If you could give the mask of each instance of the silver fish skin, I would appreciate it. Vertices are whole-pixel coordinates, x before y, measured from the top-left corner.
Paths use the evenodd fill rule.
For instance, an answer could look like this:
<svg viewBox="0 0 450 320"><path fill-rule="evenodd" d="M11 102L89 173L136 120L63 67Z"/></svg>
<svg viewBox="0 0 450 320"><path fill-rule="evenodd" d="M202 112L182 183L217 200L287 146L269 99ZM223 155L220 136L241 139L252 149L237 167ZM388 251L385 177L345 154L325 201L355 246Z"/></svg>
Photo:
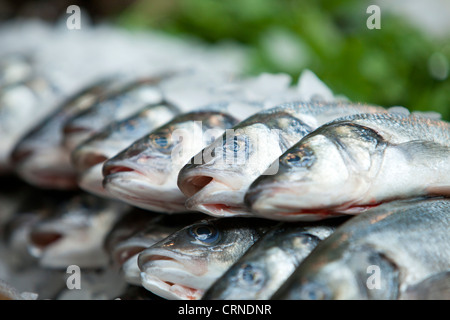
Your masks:
<svg viewBox="0 0 450 320"><path fill-rule="evenodd" d="M401 299L407 289L434 275L450 269L450 236L448 232L450 225L450 200L443 198L430 199L400 200L380 205L352 218L341 226L329 237L319 244L272 297L272 299L306 299L323 300L377 299L390 300Z"/></svg>
<svg viewBox="0 0 450 320"><path fill-rule="evenodd" d="M361 114L342 118L329 123L317 129L288 150L277 160L279 167L277 174L270 176L261 176L253 182L246 195L246 199L251 209L256 215L277 220L315 220L341 214L357 214L372 206L397 199L434 195L450 195L450 176L442 173L450 171L450 126L448 122L432 120L411 115L389 114Z"/></svg>
<svg viewBox="0 0 450 320"><path fill-rule="evenodd" d="M81 268L99 268L106 267L109 262L108 255L103 246L105 237L120 217L131 209L128 205L115 201L105 199L82 193L74 196L58 208L51 216L41 220L32 227L29 237L30 239L29 250L32 255L37 258L40 266L47 268L66 268L73 263Z"/></svg>
<svg viewBox="0 0 450 320"><path fill-rule="evenodd" d="M13 165L10 158L15 146L25 134L49 114L57 107L57 99L61 97L57 89L45 78L37 76L15 84L8 85L0 89L0 172L13 172Z"/></svg>
<svg viewBox="0 0 450 320"><path fill-rule="evenodd" d="M97 102L105 98L108 92L113 91L119 84L118 80L113 77L111 78L103 79L88 85L58 106L55 111L42 120L17 143L11 157L11 161L15 168L16 173L25 181L40 188L53 189L78 189L76 177L76 172L73 168L70 162L70 155L62 145L62 127L66 120L82 110L85 110L91 107Z"/></svg>
<svg viewBox="0 0 450 320"><path fill-rule="evenodd" d="M154 211L167 213L188 212L185 206L186 197L178 188L177 179L179 171L194 155L229 128L235 125L239 121L234 117L222 112L200 110L179 115L169 122L136 141L129 147L104 163L103 170L104 179L103 184L107 192L116 198L137 207Z"/></svg>
<svg viewBox="0 0 450 320"><path fill-rule="evenodd" d="M0 89L5 86L14 84L19 83L25 81L33 76L34 71L33 60L30 56L24 54L20 54L10 53L11 54L4 55L0 57Z"/></svg>
<svg viewBox="0 0 450 320"><path fill-rule="evenodd" d="M138 256L138 264L141 271L142 285L148 290L161 297L172 300L199 300L206 290L267 231L275 224L266 219L250 218L217 218L209 217L183 228L145 250Z"/></svg>
<svg viewBox="0 0 450 320"><path fill-rule="evenodd" d="M271 165L282 153L320 125L337 118L346 115L364 112L385 112L384 108L375 106L338 102L293 102L274 107L257 113L241 122L228 131L194 157L201 159L201 163L192 161L181 170L178 179L178 185L180 189L187 197L186 208L215 216L253 216L244 203L244 195L251 183L263 173L269 175L275 174L279 168Z"/></svg>
<svg viewBox="0 0 450 320"><path fill-rule="evenodd" d="M450 300L450 271L443 271L443 272L433 275L418 283L407 288L402 295L402 300Z"/></svg>
<svg viewBox="0 0 450 320"><path fill-rule="evenodd" d="M132 222L136 227L133 233L119 241L116 240L113 244L109 243L109 247L108 251L115 266L119 266L126 282L135 285L142 286L141 279L141 272L138 265L138 257L141 252L167 237L171 234L199 220L201 215L196 213L185 215L177 215L151 214L147 211L142 210L141 216L151 216L146 221L142 221L145 217L140 217L141 222L138 227L137 222Z"/></svg>
<svg viewBox="0 0 450 320"><path fill-rule="evenodd" d="M105 161L114 156L137 140L144 136L153 130L169 121L176 116L179 112L174 106L166 103L154 104L145 107L133 115L123 120L115 122L107 126L101 131L82 143L72 152L71 159L73 165L77 171L78 181L79 188L99 196L108 197L108 193L103 188L103 179L102 168Z"/></svg>
<svg viewBox="0 0 450 320"><path fill-rule="evenodd" d="M161 81L161 77L153 77L138 79L125 84L113 93L109 94L107 98L95 104L92 108L80 112L67 120L63 127L63 144L70 153L74 151L76 147L101 130L111 123L125 119L148 105L162 102L163 98L162 93L157 84Z"/></svg>
<svg viewBox="0 0 450 320"><path fill-rule="evenodd" d="M34 293L28 292L19 292L16 288L12 286L8 283L0 279L0 300L36 300L38 297L38 295Z"/></svg>
<svg viewBox="0 0 450 320"><path fill-rule="evenodd" d="M293 222L295 223L280 223L264 235L209 288L203 296L202 300L268 300L275 292L319 243L333 233L337 226L343 223L345 219L336 218L325 222L315 223Z"/></svg>

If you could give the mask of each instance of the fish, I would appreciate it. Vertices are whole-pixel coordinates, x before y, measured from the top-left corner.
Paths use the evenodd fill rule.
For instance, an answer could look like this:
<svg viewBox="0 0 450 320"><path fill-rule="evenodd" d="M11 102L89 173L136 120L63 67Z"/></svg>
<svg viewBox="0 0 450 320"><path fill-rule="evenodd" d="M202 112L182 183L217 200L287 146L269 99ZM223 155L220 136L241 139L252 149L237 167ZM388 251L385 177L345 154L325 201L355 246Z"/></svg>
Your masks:
<svg viewBox="0 0 450 320"><path fill-rule="evenodd" d="M127 148L105 162L103 166L103 185L106 191L114 197L136 207L158 212L173 213L189 212L185 206L186 198L177 185L177 179L180 169L199 151L224 132L227 128L231 128L238 122L237 118L220 111L199 110L182 114L143 137L137 140Z"/></svg>
<svg viewBox="0 0 450 320"><path fill-rule="evenodd" d="M11 161L18 176L29 184L41 188L60 190L71 190L78 189L76 177L76 173L70 161L70 155L62 145L62 127L66 120L78 112L91 108L95 103L105 98L108 93L114 90L119 84L118 80L114 77L110 77L93 82L74 94L69 98L63 102L50 114L26 134L16 145L11 156Z"/></svg>
<svg viewBox="0 0 450 320"><path fill-rule="evenodd" d="M149 212L143 210L137 209L134 210L116 225L107 237L105 241L105 247L111 258L113 265L118 266L121 270L126 282L135 285L142 286L141 281L140 270L138 266L138 257L141 252L175 232L186 226L191 224L200 219L200 214L194 213L187 215L167 215Z"/></svg>
<svg viewBox="0 0 450 320"><path fill-rule="evenodd" d="M57 105L56 102L61 97L61 93L54 86L49 80L43 77L35 76L14 84L6 85L0 89L0 172L5 173L12 173L14 168L10 158L15 146L22 139L24 135L55 109Z"/></svg>
<svg viewBox="0 0 450 320"><path fill-rule="evenodd" d="M450 226L450 200L445 198L415 198L417 199L399 200L382 204L353 217L340 226L327 238L321 242L317 246L270 299L293 300L303 299L314 300L329 300L372 299L393 300L402 299L406 290L432 276L450 269L450 235L448 231Z"/></svg>
<svg viewBox="0 0 450 320"><path fill-rule="evenodd" d="M29 236L29 252L37 259L41 267L58 269L67 267L74 264L82 268L99 268L106 267L109 261L108 255L103 248L104 239L115 223L122 215L131 210L129 206L121 202L105 199L84 193L73 195L68 201L62 203L52 215L41 220L32 226Z"/></svg>
<svg viewBox="0 0 450 320"><path fill-rule="evenodd" d="M254 215L247 207L244 201L245 193L252 182L262 174L271 175L275 174L278 169L276 165L271 165L282 153L320 125L341 116L364 112L385 112L384 107L342 102L312 102L293 102L282 104L254 114L227 131L219 138L202 150L196 157L203 160L199 162L191 161L182 168L179 174L177 183L179 188L187 198L185 206L189 209L202 212L216 217L239 216L250 216Z"/></svg>
<svg viewBox="0 0 450 320"><path fill-rule="evenodd" d="M152 104L161 103L163 98L161 90L158 87L158 83L166 76L155 76L131 81L127 82L117 90L109 95L107 98L100 101L90 108L77 113L65 122L63 126L63 144L69 153L73 152L77 146L90 137L99 132L108 125L116 121L122 120L132 115L147 106Z"/></svg>
<svg viewBox="0 0 450 320"><path fill-rule="evenodd" d="M164 300L164 299L156 295L155 295L141 286L133 285L129 285L124 291L124 292L117 296L114 300L156 300L160 301Z"/></svg>
<svg viewBox="0 0 450 320"><path fill-rule="evenodd" d="M407 288L402 295L402 300L450 300L450 271L443 271L443 272L435 274L427 278L422 281Z"/></svg>
<svg viewBox="0 0 450 320"><path fill-rule="evenodd" d="M143 287L155 294L168 300L199 300L207 289L238 259L265 233L275 224L269 220L256 218L221 218L207 217L199 221L183 228L145 250L140 253L138 259L138 264L141 271L141 278Z"/></svg>
<svg viewBox="0 0 450 320"><path fill-rule="evenodd" d="M258 216L279 220L316 220L346 214L354 215L386 201L426 196L450 195L450 184L449 175L441 173L450 171L450 123L417 116L385 113L383 114L362 114L341 118L326 124L310 133L287 151L275 161L279 164L279 170L275 175L258 177L249 188L245 197L249 208Z"/></svg>
<svg viewBox="0 0 450 320"><path fill-rule="evenodd" d="M153 130L169 121L180 112L172 104L163 103L161 104L153 104L145 107L133 115L123 120L112 123L99 132L80 144L71 154L71 160L72 164L77 171L78 180L78 184L81 189L99 196L108 197L109 195L103 188L103 177L102 170L104 162L113 157L121 151L129 146L135 141Z"/></svg>
<svg viewBox="0 0 450 320"><path fill-rule="evenodd" d="M32 292L22 292L18 291L15 287L11 286L8 282L4 282L6 281L0 279L0 300L36 300L38 297L38 295Z"/></svg>
<svg viewBox="0 0 450 320"><path fill-rule="evenodd" d="M202 300L268 300L318 244L333 233L337 227L346 219L338 218L316 223L292 222L281 222L266 233L211 286L202 296Z"/></svg>
<svg viewBox="0 0 450 320"><path fill-rule="evenodd" d="M11 54L4 55L0 57L0 89L8 85L11 85L23 82L32 77L34 72L34 66L32 57L28 55L24 54L17 54L9 53Z"/></svg>

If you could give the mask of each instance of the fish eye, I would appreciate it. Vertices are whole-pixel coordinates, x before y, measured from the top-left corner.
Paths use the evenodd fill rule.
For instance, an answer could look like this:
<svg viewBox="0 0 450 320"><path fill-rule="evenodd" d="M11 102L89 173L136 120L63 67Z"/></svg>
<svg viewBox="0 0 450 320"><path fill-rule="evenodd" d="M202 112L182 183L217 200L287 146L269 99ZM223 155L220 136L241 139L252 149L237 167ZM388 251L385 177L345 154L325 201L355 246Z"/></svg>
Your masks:
<svg viewBox="0 0 450 320"><path fill-rule="evenodd" d="M258 268L250 264L243 264L239 271L239 276L240 281L247 285L251 285L255 286L259 285L263 283L264 277L263 272Z"/></svg>
<svg viewBox="0 0 450 320"><path fill-rule="evenodd" d="M315 160L315 156L313 152L310 150L305 148L294 152L291 152L287 154L282 158L282 162L288 166L293 167L304 167L309 168L313 164Z"/></svg>
<svg viewBox="0 0 450 320"><path fill-rule="evenodd" d="M227 141L225 146L227 150L236 154L237 153L241 151L245 151L247 146L247 141L246 137L242 136L234 136L232 139L232 141Z"/></svg>
<svg viewBox="0 0 450 320"><path fill-rule="evenodd" d="M304 300L327 300L331 299L331 294L328 288L323 285L316 283L307 283L301 287L299 295L299 299Z"/></svg>
<svg viewBox="0 0 450 320"><path fill-rule="evenodd" d="M217 229L210 225L203 224L201 225L197 225L190 228L189 229L189 233L194 239L202 242L208 244L212 244L216 242L219 238L219 233Z"/></svg>
<svg viewBox="0 0 450 320"><path fill-rule="evenodd" d="M155 135L157 136L153 137L153 142L156 147L164 149L168 148L170 144L169 140L166 136L162 135Z"/></svg>

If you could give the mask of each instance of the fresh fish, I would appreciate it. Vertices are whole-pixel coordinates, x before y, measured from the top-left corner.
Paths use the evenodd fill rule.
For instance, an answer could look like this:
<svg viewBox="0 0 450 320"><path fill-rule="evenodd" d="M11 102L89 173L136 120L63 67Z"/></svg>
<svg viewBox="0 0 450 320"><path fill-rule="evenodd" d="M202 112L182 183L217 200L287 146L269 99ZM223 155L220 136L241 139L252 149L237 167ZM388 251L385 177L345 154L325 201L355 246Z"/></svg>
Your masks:
<svg viewBox="0 0 450 320"><path fill-rule="evenodd" d="M343 222L343 219L333 219L324 223L281 223L273 228L262 237L213 284L205 293L201 299L205 300L268 300L289 276L319 243L333 233L336 227Z"/></svg>
<svg viewBox="0 0 450 320"><path fill-rule="evenodd" d="M420 282L407 288L402 296L402 300L450 300L450 271L445 271L432 276L431 276Z"/></svg>
<svg viewBox="0 0 450 320"><path fill-rule="evenodd" d="M153 131L137 141L114 157L105 162L103 169L104 181L104 187L109 194L130 204L145 209L168 213L189 211L184 206L186 198L177 187L177 179L180 169L188 162L190 158L229 128L239 121L234 117L218 111L205 111L201 110L183 114L176 117L171 121Z"/></svg>
<svg viewBox="0 0 450 320"><path fill-rule="evenodd" d="M199 300L205 291L273 225L269 220L254 218L214 218L210 217L183 228L147 249L141 252L138 258L139 267L141 271L142 285L147 289L157 295L167 299L190 300Z"/></svg>
<svg viewBox="0 0 450 320"><path fill-rule="evenodd" d="M321 219L338 214L355 214L380 203L397 199L433 195L450 195L450 176L442 173L450 172L450 123L420 117L395 114L361 114L342 118L322 126L307 136L287 151L276 162L280 165L276 175L259 177L248 190L246 198L251 210L258 215L273 219L290 220Z"/></svg>
<svg viewBox="0 0 450 320"><path fill-rule="evenodd" d="M30 292L20 292L15 288L13 287L8 283L0 279L0 300L36 300L38 297L38 295L34 293Z"/></svg>
<svg viewBox="0 0 450 320"><path fill-rule="evenodd" d="M161 103L163 98L161 90L157 87L162 78L159 77L151 77L137 80L127 83L117 91L111 94L105 99L96 104L91 108L80 112L66 121L63 128L64 138L63 144L70 153L79 145L90 137L99 132L108 125L114 122L122 120L130 116L151 104Z"/></svg>
<svg viewBox="0 0 450 320"><path fill-rule="evenodd" d="M152 293L141 286L134 285L130 285L125 289L126 290L113 300L163 300L162 298Z"/></svg>
<svg viewBox="0 0 450 320"><path fill-rule="evenodd" d="M111 91L118 85L118 81L114 77L109 79L101 80L88 86L63 103L51 114L46 119L42 121L21 140L17 145L12 155L12 161L19 176L24 180L31 184L41 188L60 189L72 189L77 188L76 177L76 173L70 162L70 155L62 145L62 125L68 118L81 111L90 108L94 103L104 99L106 94Z"/></svg>
<svg viewBox="0 0 450 320"><path fill-rule="evenodd" d="M200 219L200 214L193 213L188 215L174 215L152 214L148 212L135 212L134 216L127 216L125 220L118 224L116 229L111 231L105 242L105 245L111 257L114 264L120 267L127 283L141 286L141 273L138 264L138 255L144 250L156 243L164 239L171 234ZM118 234L122 235L119 238Z"/></svg>
<svg viewBox="0 0 450 320"><path fill-rule="evenodd" d="M78 173L78 184L82 189L100 196L108 196L102 185L103 178L102 169L104 162L114 156L137 140L170 120L179 112L174 106L164 103L162 104L149 105L130 117L121 121L115 122L109 125L101 131L85 141L74 150L72 154L72 162Z"/></svg>
<svg viewBox="0 0 450 320"><path fill-rule="evenodd" d="M66 268L73 263L81 268L100 268L108 265L108 256L103 247L104 239L115 223L130 207L122 203L86 194L81 194L75 196L65 203L51 216L40 221L33 226L29 235L30 241L29 249L32 255L37 258L41 267L58 268Z"/></svg>
<svg viewBox="0 0 450 320"><path fill-rule="evenodd" d="M270 164L282 154L282 153L320 125L341 116L364 112L383 112L384 108L374 106L334 102L330 103L310 102L292 102L262 111L248 118L229 130L195 156L203 161L198 162L192 161L181 170L178 179L178 185L180 189L188 198L186 202L186 208L193 210L200 211L213 216L245 216L252 215L244 203L244 196L247 189L254 180L263 173L270 175L275 174L278 168Z"/></svg>
<svg viewBox="0 0 450 320"><path fill-rule="evenodd" d="M450 235L448 231L450 227L450 199L438 199L401 200L383 204L352 218L341 226L329 237L320 243L302 263L279 290L273 295L272 299L401 299L406 290L432 276L450 270Z"/></svg>
<svg viewBox="0 0 450 320"><path fill-rule="evenodd" d="M0 172L12 172L12 165L10 161L10 157L14 147L27 132L41 120L55 109L56 101L60 94L57 89L47 80L41 77L34 77L21 82L5 86L0 91Z"/></svg>

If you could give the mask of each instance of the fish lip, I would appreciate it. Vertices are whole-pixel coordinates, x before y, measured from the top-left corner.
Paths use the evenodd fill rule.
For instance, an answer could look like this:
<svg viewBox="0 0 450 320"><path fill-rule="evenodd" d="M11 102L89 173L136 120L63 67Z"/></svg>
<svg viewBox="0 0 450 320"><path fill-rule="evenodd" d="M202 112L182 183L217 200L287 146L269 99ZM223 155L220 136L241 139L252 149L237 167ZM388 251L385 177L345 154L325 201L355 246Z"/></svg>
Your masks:
<svg viewBox="0 0 450 320"><path fill-rule="evenodd" d="M122 160L109 160L111 161L107 161L103 164L102 171L103 175L105 178L112 178L124 172L134 172L139 174L145 178L145 173L144 173L140 170L139 166L130 161Z"/></svg>
<svg viewBox="0 0 450 320"><path fill-rule="evenodd" d="M29 248L30 246L30 254L38 259L42 255L45 249L59 242L64 236L64 234L60 232L49 230L31 230L29 234L30 243Z"/></svg>
<svg viewBox="0 0 450 320"><path fill-rule="evenodd" d="M149 248L139 254L138 259L138 266L141 271L141 282L144 287L156 294L169 299L175 299L194 300L198 299L204 294L204 289L194 288L184 284L173 282L171 280L176 281L176 279L167 279L166 277L162 278L160 272L161 271L167 272L167 270L173 269L177 270L177 275L183 275L190 279L193 275L182 262L183 258L183 255L169 250L157 248ZM183 296L180 291L177 296L175 292L178 287L193 294Z"/></svg>
<svg viewBox="0 0 450 320"><path fill-rule="evenodd" d="M75 150L72 154L71 161L74 167L80 172L85 171L99 164L106 162L110 158L104 153L100 152L97 150L79 151Z"/></svg>
<svg viewBox="0 0 450 320"><path fill-rule="evenodd" d="M144 175L135 171L130 171L126 172L120 172L108 175L103 180L103 187L108 194L113 197L121 200L134 206L148 210L159 212L175 213L176 212L187 212L185 205L186 200L183 194L177 190L181 194L176 197L180 199L162 200L156 200L147 196L153 193L150 189L154 189L155 185ZM131 180L138 181L142 186L135 190L127 187L122 181L129 181ZM160 189L159 192L169 192L173 195L175 190L167 191Z"/></svg>
<svg viewBox="0 0 450 320"><path fill-rule="evenodd" d="M35 151L31 148L16 148L12 153L10 157L11 160L14 165L19 165L24 162L32 156Z"/></svg>

